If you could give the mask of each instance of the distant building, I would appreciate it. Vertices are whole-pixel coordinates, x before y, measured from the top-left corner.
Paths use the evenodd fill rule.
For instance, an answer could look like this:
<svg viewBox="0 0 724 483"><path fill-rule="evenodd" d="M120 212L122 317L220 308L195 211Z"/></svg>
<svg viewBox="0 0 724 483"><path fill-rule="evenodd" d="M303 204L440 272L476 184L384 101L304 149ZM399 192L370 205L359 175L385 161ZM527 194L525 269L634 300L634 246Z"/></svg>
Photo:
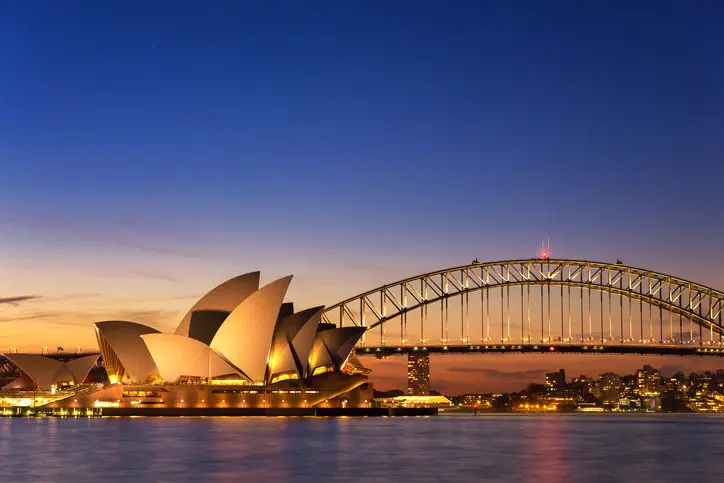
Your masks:
<svg viewBox="0 0 724 483"><path fill-rule="evenodd" d="M590 377L585 375L582 375L578 377L574 377L571 382L572 385L581 386L590 389L593 387L594 380Z"/></svg>
<svg viewBox="0 0 724 483"><path fill-rule="evenodd" d="M408 354L408 394L415 396L427 396L430 392L429 354L426 352L422 353Z"/></svg>
<svg viewBox="0 0 724 483"><path fill-rule="evenodd" d="M457 396L453 398L453 402L459 406L464 407L475 407L480 409L492 407L492 401L496 395L491 393L483 394L472 393Z"/></svg>
<svg viewBox="0 0 724 483"><path fill-rule="evenodd" d="M600 377L597 386L596 394L603 404L613 406L618 406L623 392L623 383L618 374L612 373L603 373Z"/></svg>
<svg viewBox="0 0 724 483"><path fill-rule="evenodd" d="M669 379L666 383L667 388L671 391L677 392L685 395L689 387L689 380L683 373L679 372Z"/></svg>
<svg viewBox="0 0 724 483"><path fill-rule="evenodd" d="M690 390L696 395L700 395L706 392L712 380L712 376L710 372L707 371L702 374L692 374L690 377Z"/></svg>
<svg viewBox="0 0 724 483"><path fill-rule="evenodd" d="M631 399L638 397L638 390L637 379L636 374L629 374L621 377L622 387L622 397L626 398Z"/></svg>
<svg viewBox="0 0 724 483"><path fill-rule="evenodd" d="M554 392L562 390L565 388L566 380L565 373L564 369L560 369L556 372L546 373L545 380L545 384L547 392Z"/></svg>
<svg viewBox="0 0 724 483"><path fill-rule="evenodd" d="M658 396L660 393L660 380L661 378L659 370L653 368L649 365L645 365L643 368L636 371L636 388L639 396L642 397Z"/></svg>
<svg viewBox="0 0 724 483"><path fill-rule="evenodd" d="M417 395L405 395L389 398L383 398L375 399L375 403L380 407L428 407L447 408L452 406L452 402L447 397L440 395L427 395L423 396Z"/></svg>
<svg viewBox="0 0 724 483"><path fill-rule="evenodd" d="M592 393L595 381L591 378L582 374L581 376L573 378L571 382L568 386L568 388L579 394L583 394Z"/></svg>
<svg viewBox="0 0 724 483"><path fill-rule="evenodd" d="M661 411L661 396L647 396L642 398L641 399L641 405L642 409L648 412L657 412Z"/></svg>

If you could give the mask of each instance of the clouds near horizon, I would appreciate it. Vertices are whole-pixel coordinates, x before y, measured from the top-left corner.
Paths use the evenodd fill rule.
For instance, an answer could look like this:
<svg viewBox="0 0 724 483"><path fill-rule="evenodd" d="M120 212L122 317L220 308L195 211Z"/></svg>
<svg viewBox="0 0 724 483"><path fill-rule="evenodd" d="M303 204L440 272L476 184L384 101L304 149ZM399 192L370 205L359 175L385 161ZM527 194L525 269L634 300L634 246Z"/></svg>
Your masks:
<svg viewBox="0 0 724 483"><path fill-rule="evenodd" d="M40 299L43 296L35 295L21 295L23 296L5 297L0 297L0 304L6 304L17 305L22 302Z"/></svg>

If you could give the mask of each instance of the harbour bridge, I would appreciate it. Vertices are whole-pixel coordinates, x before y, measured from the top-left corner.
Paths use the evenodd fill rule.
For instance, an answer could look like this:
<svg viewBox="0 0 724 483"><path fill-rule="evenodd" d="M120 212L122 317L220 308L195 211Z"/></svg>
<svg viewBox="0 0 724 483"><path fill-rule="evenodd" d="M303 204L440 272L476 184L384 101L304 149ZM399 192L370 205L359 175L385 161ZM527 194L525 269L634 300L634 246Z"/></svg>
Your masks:
<svg viewBox="0 0 724 483"><path fill-rule="evenodd" d="M478 262L423 274L381 286L328 307L323 314L323 321L342 327L350 325L366 327L367 331L356 347L356 355L375 355L379 357L416 354L527 353L649 354L672 355L724 356L722 316L724 292L678 277L622 264L577 260L539 258L488 262Z"/></svg>

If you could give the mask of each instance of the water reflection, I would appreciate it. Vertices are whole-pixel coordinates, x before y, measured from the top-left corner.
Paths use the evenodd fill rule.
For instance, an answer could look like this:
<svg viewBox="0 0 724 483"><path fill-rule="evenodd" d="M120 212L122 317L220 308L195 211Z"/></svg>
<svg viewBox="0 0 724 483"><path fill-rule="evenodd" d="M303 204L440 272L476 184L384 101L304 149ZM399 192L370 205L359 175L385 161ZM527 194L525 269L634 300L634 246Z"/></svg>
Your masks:
<svg viewBox="0 0 724 483"><path fill-rule="evenodd" d="M459 481L486 478L502 481L586 481L595 480L724 481L724 419L716 416L692 415L488 415L475 417L447 416L428 418L352 418L328 419L254 418L0 419L0 456L3 462L3 481L193 481L202 476L204 481L351 481L356 480Z"/></svg>

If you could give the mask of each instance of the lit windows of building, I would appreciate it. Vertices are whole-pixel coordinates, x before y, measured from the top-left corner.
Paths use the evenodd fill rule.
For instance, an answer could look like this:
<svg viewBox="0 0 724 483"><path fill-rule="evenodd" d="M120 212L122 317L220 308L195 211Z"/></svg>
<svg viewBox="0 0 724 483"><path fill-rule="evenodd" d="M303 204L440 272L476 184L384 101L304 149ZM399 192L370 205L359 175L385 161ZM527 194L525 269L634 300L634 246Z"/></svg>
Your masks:
<svg viewBox="0 0 724 483"><path fill-rule="evenodd" d="M457 405L463 407L473 408L473 407L481 409L484 408L490 408L492 404L493 394L465 394L454 398Z"/></svg>
<svg viewBox="0 0 724 483"><path fill-rule="evenodd" d="M416 353L408 355L408 394L416 396L425 396L429 395L430 376L429 369L429 353Z"/></svg>
<svg viewBox="0 0 724 483"><path fill-rule="evenodd" d="M427 395L423 396L417 395L403 395L390 398L384 398L376 399L376 403L381 407L402 407L406 408L427 407L448 408L452 406L451 402L447 397L440 395Z"/></svg>
<svg viewBox="0 0 724 483"><path fill-rule="evenodd" d="M602 373L598 382L596 394L603 404L607 405L618 406L623 394L623 383L618 374L612 373Z"/></svg>
<svg viewBox="0 0 724 483"><path fill-rule="evenodd" d="M659 371L646 364L643 368L636 371L636 384L638 395L642 397L647 396L656 396L660 394L660 381L661 377Z"/></svg>
<svg viewBox="0 0 724 483"><path fill-rule="evenodd" d="M565 373L564 369L560 369L556 372L546 373L545 380L545 384L547 392L551 393L565 389L566 381Z"/></svg>

